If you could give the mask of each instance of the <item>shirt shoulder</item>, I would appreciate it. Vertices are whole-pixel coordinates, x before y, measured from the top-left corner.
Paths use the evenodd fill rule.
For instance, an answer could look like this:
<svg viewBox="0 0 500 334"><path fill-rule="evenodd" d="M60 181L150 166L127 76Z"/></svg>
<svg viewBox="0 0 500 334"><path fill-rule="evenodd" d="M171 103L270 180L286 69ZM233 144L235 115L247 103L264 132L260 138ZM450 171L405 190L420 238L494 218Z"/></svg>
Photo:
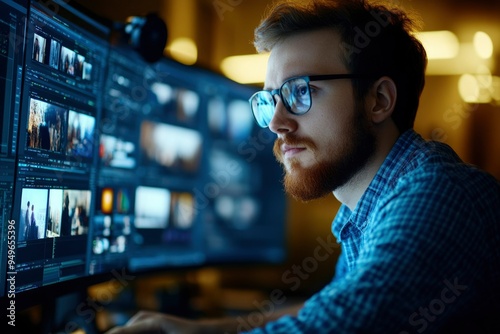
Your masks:
<svg viewBox="0 0 500 334"><path fill-rule="evenodd" d="M382 203L398 197L404 196L406 192L420 194L419 202L433 202L433 193L446 193L450 203L457 207L470 206L473 202L475 211L483 209L482 214L490 212L493 204L500 205L500 183L491 175L473 165L463 162L448 145L438 142L427 142L423 141L414 149L409 152L408 157L405 161L400 162L400 168L393 177L387 180L385 195L379 198L378 203ZM439 207L441 203L437 202L434 206ZM462 204L460 199L468 201Z"/></svg>
<svg viewBox="0 0 500 334"><path fill-rule="evenodd" d="M332 224L332 233L341 241L342 231L347 224L353 224L358 230L364 230L365 226L382 207L386 207L390 202L394 201L393 206L398 206L402 209L411 204L430 207L437 212L442 211L444 215L446 211L457 209L464 209L464 205L458 197L466 201L469 206L473 204L475 212L483 210L485 216L498 214L498 210L490 212L500 204L500 186L498 181L490 175L474 166L464 163L449 145L444 143L425 140L413 130L401 134L352 213L346 206L341 206ZM448 195L437 201L439 192ZM449 199L453 207L446 207L444 202ZM404 214L411 214L410 210Z"/></svg>

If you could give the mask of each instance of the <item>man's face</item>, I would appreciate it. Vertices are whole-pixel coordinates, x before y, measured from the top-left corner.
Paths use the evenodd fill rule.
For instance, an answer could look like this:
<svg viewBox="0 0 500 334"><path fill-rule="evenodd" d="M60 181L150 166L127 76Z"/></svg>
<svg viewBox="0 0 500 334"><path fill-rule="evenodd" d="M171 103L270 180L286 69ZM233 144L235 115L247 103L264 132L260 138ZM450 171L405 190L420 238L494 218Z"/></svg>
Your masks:
<svg viewBox="0 0 500 334"><path fill-rule="evenodd" d="M312 101L311 109L305 115L293 115L286 110L280 98L276 96L277 104L275 114L269 126L278 137L275 142L274 153L278 161L284 166L285 174L284 182L286 191L296 198L305 201L324 196L350 181L368 161L375 151L375 138L371 129L371 124L365 112L363 101L355 101L351 79L310 81ZM327 29L299 34L288 38L273 48L269 60L265 84L265 89L277 89L289 78L299 76L330 74L345 74L349 72L341 60L340 37L335 31Z"/></svg>

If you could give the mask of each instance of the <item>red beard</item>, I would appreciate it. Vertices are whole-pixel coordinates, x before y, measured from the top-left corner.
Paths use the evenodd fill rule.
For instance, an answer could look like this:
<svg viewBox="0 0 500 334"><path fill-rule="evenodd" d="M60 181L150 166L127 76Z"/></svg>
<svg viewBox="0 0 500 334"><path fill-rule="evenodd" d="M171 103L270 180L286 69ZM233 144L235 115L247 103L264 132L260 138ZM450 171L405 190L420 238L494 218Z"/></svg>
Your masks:
<svg viewBox="0 0 500 334"><path fill-rule="evenodd" d="M276 158L283 166L285 173L283 182L286 192L301 201L307 201L323 197L331 193L339 187L347 183L360 169L364 167L375 152L375 137L372 131L370 123L363 117L363 113L359 109L348 129L338 136L344 136L344 140L333 141L326 155L330 158L318 162L312 166L306 168L302 167L299 160L291 160L289 170L284 165L283 155L280 148L282 144L305 147L314 154L318 153L318 147L311 138L300 138L294 135L287 135L283 138L276 139L273 150Z"/></svg>

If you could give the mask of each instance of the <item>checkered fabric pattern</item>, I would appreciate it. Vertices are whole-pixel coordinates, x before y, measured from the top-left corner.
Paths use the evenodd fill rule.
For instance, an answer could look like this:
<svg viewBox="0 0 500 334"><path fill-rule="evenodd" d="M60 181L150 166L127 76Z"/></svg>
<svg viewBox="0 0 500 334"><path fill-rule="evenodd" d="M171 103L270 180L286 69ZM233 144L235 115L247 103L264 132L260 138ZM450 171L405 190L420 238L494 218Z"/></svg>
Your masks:
<svg viewBox="0 0 500 334"><path fill-rule="evenodd" d="M344 334L363 333L500 333L500 294L500 186L498 180L472 166L463 163L450 147L442 143L427 141L411 129L400 136L353 212L342 204L332 224L332 231L343 249L337 262L335 276L331 282L307 301L297 316L285 316L248 333L340 333Z"/></svg>

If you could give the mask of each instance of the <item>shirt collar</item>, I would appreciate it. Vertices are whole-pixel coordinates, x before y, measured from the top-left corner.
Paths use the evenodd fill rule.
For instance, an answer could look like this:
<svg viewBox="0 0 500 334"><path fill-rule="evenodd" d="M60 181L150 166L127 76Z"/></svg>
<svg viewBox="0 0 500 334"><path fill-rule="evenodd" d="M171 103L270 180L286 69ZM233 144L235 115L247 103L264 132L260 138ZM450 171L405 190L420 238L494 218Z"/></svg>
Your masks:
<svg viewBox="0 0 500 334"><path fill-rule="evenodd" d="M353 211L351 211L345 204L341 206L332 224L332 232L340 243L342 240L342 233L345 227L349 224L361 231L365 229L371 214L381 194L387 192L395 187L400 175L409 169L413 168L416 160L412 157L418 148L425 143L424 139L413 130L411 129L400 135L378 171L372 180Z"/></svg>

